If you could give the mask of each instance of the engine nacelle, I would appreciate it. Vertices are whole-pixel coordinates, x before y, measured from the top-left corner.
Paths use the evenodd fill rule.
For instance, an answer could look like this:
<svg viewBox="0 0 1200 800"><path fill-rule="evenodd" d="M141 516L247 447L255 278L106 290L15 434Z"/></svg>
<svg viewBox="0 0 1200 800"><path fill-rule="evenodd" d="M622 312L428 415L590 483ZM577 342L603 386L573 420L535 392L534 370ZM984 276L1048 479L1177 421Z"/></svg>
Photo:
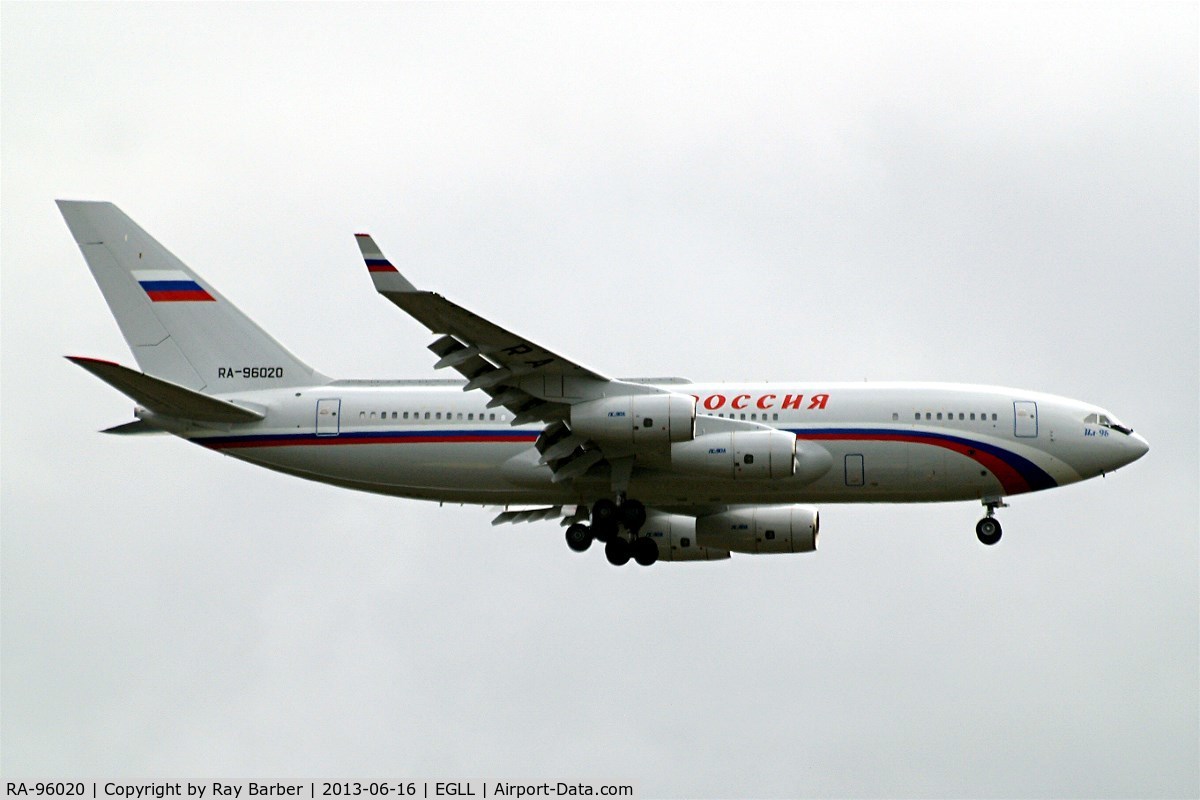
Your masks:
<svg viewBox="0 0 1200 800"><path fill-rule="evenodd" d="M599 442L641 445L663 445L691 440L695 437L696 398L686 395L671 393L630 395L599 399L573 405L570 412L570 427L577 436Z"/></svg>
<svg viewBox="0 0 1200 800"><path fill-rule="evenodd" d="M816 550L819 531L819 512L815 507L799 505L746 507L701 517L696 520L696 540L702 547L723 549L735 552L756 554L812 552Z"/></svg>
<svg viewBox="0 0 1200 800"><path fill-rule="evenodd" d="M658 560L663 561L700 561L730 559L729 550L701 546L696 542L696 522L693 518L680 515L657 513L651 513L641 530L641 535L651 538L658 545Z"/></svg>
<svg viewBox="0 0 1200 800"><path fill-rule="evenodd" d="M796 435L783 431L743 431L706 434L686 442L671 445L671 467L684 472L717 477L741 479L759 479L792 477L796 472Z"/></svg>

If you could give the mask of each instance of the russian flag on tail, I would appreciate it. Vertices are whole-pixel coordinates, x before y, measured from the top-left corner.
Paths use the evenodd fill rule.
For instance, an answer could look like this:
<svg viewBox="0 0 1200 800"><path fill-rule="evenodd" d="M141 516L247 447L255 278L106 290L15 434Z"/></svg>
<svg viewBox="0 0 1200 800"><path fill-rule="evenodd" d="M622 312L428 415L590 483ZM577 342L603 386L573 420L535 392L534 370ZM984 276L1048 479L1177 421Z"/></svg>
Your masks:
<svg viewBox="0 0 1200 800"><path fill-rule="evenodd" d="M213 297L194 280L181 270L135 270L131 273L153 302L216 301Z"/></svg>

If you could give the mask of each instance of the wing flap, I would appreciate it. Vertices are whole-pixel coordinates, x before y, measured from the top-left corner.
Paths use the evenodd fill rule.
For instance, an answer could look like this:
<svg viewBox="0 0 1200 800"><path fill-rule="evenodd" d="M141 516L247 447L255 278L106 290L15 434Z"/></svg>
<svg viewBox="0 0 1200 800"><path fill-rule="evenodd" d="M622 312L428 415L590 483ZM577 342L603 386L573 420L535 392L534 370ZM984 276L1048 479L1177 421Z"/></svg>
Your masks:
<svg viewBox="0 0 1200 800"><path fill-rule="evenodd" d="M515 508L507 506L492 521L492 526L524 522L531 522L543 520L561 518L564 526L587 516L586 506L572 505L547 507L519 507Z"/></svg>

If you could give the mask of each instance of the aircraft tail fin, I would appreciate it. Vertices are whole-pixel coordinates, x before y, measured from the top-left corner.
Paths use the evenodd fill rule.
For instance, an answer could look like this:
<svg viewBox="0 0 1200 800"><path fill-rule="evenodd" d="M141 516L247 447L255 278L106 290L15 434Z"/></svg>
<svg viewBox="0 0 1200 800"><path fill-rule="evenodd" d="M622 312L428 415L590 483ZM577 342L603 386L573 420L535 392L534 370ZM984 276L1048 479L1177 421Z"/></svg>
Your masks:
<svg viewBox="0 0 1200 800"><path fill-rule="evenodd" d="M196 391L128 368L115 363L98 359L79 357L66 357L73 362L120 391L153 413L170 418L219 423L243 423L261 420L266 416L262 412Z"/></svg>
<svg viewBox="0 0 1200 800"><path fill-rule="evenodd" d="M210 394L326 383L330 380L297 359L112 203L58 200L58 206L137 361L147 374L195 391Z"/></svg>

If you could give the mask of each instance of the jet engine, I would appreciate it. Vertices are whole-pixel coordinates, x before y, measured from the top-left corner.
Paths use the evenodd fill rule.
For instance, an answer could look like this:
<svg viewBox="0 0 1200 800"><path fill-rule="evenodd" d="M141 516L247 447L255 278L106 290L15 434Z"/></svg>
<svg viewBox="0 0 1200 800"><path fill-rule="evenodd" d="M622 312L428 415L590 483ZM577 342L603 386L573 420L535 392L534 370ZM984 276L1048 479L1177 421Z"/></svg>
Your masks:
<svg viewBox="0 0 1200 800"><path fill-rule="evenodd" d="M781 506L757 506L736 508L724 512L700 517L696 521L696 541L700 546L750 554L811 552L816 550L819 530L819 512L815 507L799 505Z"/></svg>
<svg viewBox="0 0 1200 800"><path fill-rule="evenodd" d="M602 443L615 443L639 445L653 445L687 441L695 438L696 398L674 393L629 395L599 399L572 405L570 412L570 428L576 435Z"/></svg>
<svg viewBox="0 0 1200 800"><path fill-rule="evenodd" d="M693 518L681 515L651 512L641 530L641 535L648 537L658 545L658 561L704 561L730 559L729 550L700 546L697 542L695 531L697 523Z"/></svg>
<svg viewBox="0 0 1200 800"><path fill-rule="evenodd" d="M755 479L791 477L796 474L796 438L794 434L777 430L765 431L742 431L704 434L690 441L673 444L670 452L672 468L685 472L724 478Z"/></svg>

